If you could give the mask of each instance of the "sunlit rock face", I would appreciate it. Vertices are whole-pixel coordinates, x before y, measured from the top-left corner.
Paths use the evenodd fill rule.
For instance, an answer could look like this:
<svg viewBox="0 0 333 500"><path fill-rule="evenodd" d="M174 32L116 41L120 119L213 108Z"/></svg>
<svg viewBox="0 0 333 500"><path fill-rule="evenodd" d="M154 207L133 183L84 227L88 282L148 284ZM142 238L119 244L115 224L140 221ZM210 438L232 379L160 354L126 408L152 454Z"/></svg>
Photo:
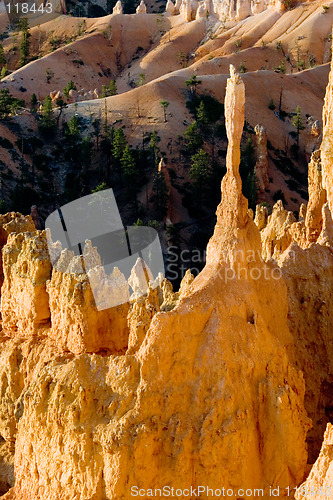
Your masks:
<svg viewBox="0 0 333 500"><path fill-rule="evenodd" d="M131 486L147 489L169 484L176 488L196 487L204 483L215 489L221 487L240 488L245 484L250 488L295 485L303 479L307 457L305 439L310 424L304 408L304 382L302 374L296 367L292 336L287 323L287 289L276 264L262 260L260 231L249 214L239 175L240 143L244 120L245 87L232 66L225 99L226 128L228 136L227 173L221 184L221 202L217 211L217 226L208 247L207 266L196 279L187 272L178 295L174 293L166 281L161 281L159 290L148 289L144 297L135 297L135 291L141 287L140 274L134 265L130 281L134 294L128 317L127 352L106 351L100 354L97 349L110 333L121 342L124 316L122 311L116 311L114 317L104 317L98 333L86 274L81 272L78 258L63 254L46 285L49 301L51 325L42 344L50 342L66 357L57 356L51 362L49 350L44 355L46 365L35 371L25 392L23 379L17 397L22 399L22 408L15 421L15 485L6 498L20 499L79 498L126 500L131 497ZM87 250L92 267L88 272L99 267L98 258L89 244Z"/></svg>
<svg viewBox="0 0 333 500"><path fill-rule="evenodd" d="M3 228L13 220L14 232L4 229L3 250L4 279L2 302L4 335L1 339L0 388L0 433L4 440L0 444L0 488L12 487L4 498L8 500L56 499L129 500L133 486L147 490L167 485L181 489L207 484L212 488L263 488L265 500L269 498L269 487L292 488L304 480L309 449L313 460L327 422L332 384L332 315L333 259L332 255L333 227L331 216L327 138L330 134L329 117L324 124L324 162L319 170L319 157L313 156L313 168L309 170L310 201L308 207L301 206L298 218L277 202L270 217L263 207L257 209L254 221L243 193L239 172L241 136L244 124L245 86L231 66L225 97L225 117L228 140L227 171L221 183L221 202L217 209L217 223L207 250L207 265L195 280L188 272L179 293L174 293L169 283L161 278L155 291L150 285L142 290L143 277L139 264L134 267L128 283L118 270L106 277L98 256L89 242L84 250L88 268L83 272L81 259L65 251L60 253L56 268L52 269L46 252L45 233L34 229L31 219L16 215L3 220ZM131 299L126 309L97 311L90 286L94 283L118 283L120 296ZM331 481L330 462L331 428L328 427L321 455L309 480L322 484Z"/></svg>
<svg viewBox="0 0 333 500"><path fill-rule="evenodd" d="M333 63L331 63L331 69L324 102L323 115L323 140L320 148L321 154L322 176L322 184L327 194L327 199L331 213L333 209Z"/></svg>

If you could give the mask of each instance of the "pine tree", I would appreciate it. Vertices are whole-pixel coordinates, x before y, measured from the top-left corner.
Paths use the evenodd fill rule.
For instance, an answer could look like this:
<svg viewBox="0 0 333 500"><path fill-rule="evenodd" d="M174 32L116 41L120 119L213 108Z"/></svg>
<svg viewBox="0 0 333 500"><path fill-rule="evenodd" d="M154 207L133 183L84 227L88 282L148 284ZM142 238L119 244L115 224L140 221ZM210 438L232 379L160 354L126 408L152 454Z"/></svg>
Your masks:
<svg viewBox="0 0 333 500"><path fill-rule="evenodd" d="M209 123L209 119L208 114L203 101L201 101L197 111L197 122L201 129L205 132L207 131Z"/></svg>
<svg viewBox="0 0 333 500"><path fill-rule="evenodd" d="M196 154L191 157L190 177L195 183L200 190L200 194L201 196L201 191L204 184L208 177L210 164L209 157L207 153L201 148Z"/></svg>
<svg viewBox="0 0 333 500"><path fill-rule="evenodd" d="M65 132L66 136L67 136L75 140L79 138L81 131L80 121L78 117L74 115L67 124L67 127Z"/></svg>
<svg viewBox="0 0 333 500"><path fill-rule="evenodd" d="M196 121L195 121L190 125L188 126L184 134L186 146L189 150L193 152L195 151L203 145L203 139L201 135L199 134L198 130L198 126Z"/></svg>
<svg viewBox="0 0 333 500"><path fill-rule="evenodd" d="M131 186L134 187L133 181L135 180L137 173L135 160L130 150L128 145L127 144L124 150L120 161L121 165L122 173L129 188Z"/></svg>
<svg viewBox="0 0 333 500"><path fill-rule="evenodd" d="M101 98L117 95L117 89L116 84L114 80L111 80L108 86L104 85L102 85L102 91L100 97Z"/></svg>
<svg viewBox="0 0 333 500"><path fill-rule="evenodd" d="M7 116L11 114L15 114L18 110L19 109L24 106L24 101L13 97L10 93L8 88L5 88L0 90L0 119L6 118Z"/></svg>
<svg viewBox="0 0 333 500"><path fill-rule="evenodd" d="M59 113L57 117L57 127L59 124L60 118L62 114L63 111L67 106L66 102L61 98L60 98L56 100L56 105L59 109Z"/></svg>
<svg viewBox="0 0 333 500"><path fill-rule="evenodd" d="M192 75L189 80L185 81L185 85L190 88L192 98L194 98L196 95L196 89L198 85L202 83L202 81L197 79L197 77L196 75Z"/></svg>
<svg viewBox="0 0 333 500"><path fill-rule="evenodd" d="M127 144L126 138L122 128L117 128L114 133L112 149L113 155L115 159L120 160L122 157L124 153L125 148Z"/></svg>
<svg viewBox="0 0 333 500"><path fill-rule="evenodd" d="M100 119L94 119L92 123L92 125L94 130L93 134L96 138L96 149L98 152L99 146L99 138L101 130L101 124Z"/></svg>
<svg viewBox="0 0 333 500"><path fill-rule="evenodd" d="M300 106L297 106L296 110L296 114L293 119L292 124L296 129L296 138L297 150L299 147L299 139L300 131L304 129L303 122L301 114L301 110Z"/></svg>
<svg viewBox="0 0 333 500"><path fill-rule="evenodd" d="M36 112L37 110L38 101L37 97L35 93L33 93L30 99L31 109L32 112Z"/></svg>
<svg viewBox="0 0 333 500"><path fill-rule="evenodd" d="M69 98L69 94L70 90L77 90L77 88L72 80L71 81L67 83L67 84L63 90L63 92L64 96L68 99Z"/></svg>
<svg viewBox="0 0 333 500"><path fill-rule="evenodd" d="M8 73L8 69L7 66L3 66L1 70L0 76L0 80L1 80L6 77Z"/></svg>
<svg viewBox="0 0 333 500"><path fill-rule="evenodd" d="M163 109L164 117L164 122L168 121L167 120L166 115L166 110L169 105L169 102L165 100L161 100L160 103Z"/></svg>
<svg viewBox="0 0 333 500"><path fill-rule="evenodd" d="M90 191L93 193L97 193L101 191L103 191L107 189L108 189L108 187L106 183L104 182L102 182L93 189Z"/></svg>
<svg viewBox="0 0 333 500"><path fill-rule="evenodd" d="M40 127L45 130L49 130L55 127L56 125L56 121L54 120L53 113L52 100L50 96L47 96L44 100L42 106L42 117L40 123Z"/></svg>
<svg viewBox="0 0 333 500"><path fill-rule="evenodd" d="M158 143L160 139L155 130L150 135L150 139L148 148L150 149L153 165L153 167L158 167L159 159L159 150Z"/></svg>
<svg viewBox="0 0 333 500"><path fill-rule="evenodd" d="M137 79L136 85L139 87L143 86L145 83L145 79L146 81L144 73L140 73L139 76L138 81Z"/></svg>
<svg viewBox="0 0 333 500"><path fill-rule="evenodd" d="M4 50L2 45L0 43L0 67L2 67L6 66L6 59Z"/></svg>
<svg viewBox="0 0 333 500"><path fill-rule="evenodd" d="M21 32L21 40L19 48L20 52L20 65L21 67L25 65L29 61L30 49L30 39L31 35L29 29L28 19L27 18L23 18L19 21L19 25Z"/></svg>

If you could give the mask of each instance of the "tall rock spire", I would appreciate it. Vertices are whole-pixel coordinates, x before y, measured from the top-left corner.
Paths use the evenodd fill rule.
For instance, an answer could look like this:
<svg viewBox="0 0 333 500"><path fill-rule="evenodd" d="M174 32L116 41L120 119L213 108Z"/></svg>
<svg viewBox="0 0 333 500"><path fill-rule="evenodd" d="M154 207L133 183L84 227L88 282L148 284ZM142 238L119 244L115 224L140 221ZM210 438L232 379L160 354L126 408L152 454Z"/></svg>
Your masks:
<svg viewBox="0 0 333 500"><path fill-rule="evenodd" d="M227 163L227 169L229 174L231 174L240 181L239 171L240 157L240 144L244 123L245 90L244 84L240 76L236 74L234 66L230 64L230 77L227 82L225 101L225 112L226 128L228 140Z"/></svg>
<svg viewBox="0 0 333 500"><path fill-rule="evenodd" d="M228 147L226 160L227 172L222 181L221 188L221 202L217 210L217 222L213 236L207 248L207 263L212 263L217 261L226 263L232 267L235 259L251 250L260 253L261 245L259 232L248 212L248 203L242 192L242 184L239 172L240 158L240 146L244 123L245 87L241 77L235 72L235 68L230 65L230 77L227 82L225 101L225 117L228 142Z"/></svg>

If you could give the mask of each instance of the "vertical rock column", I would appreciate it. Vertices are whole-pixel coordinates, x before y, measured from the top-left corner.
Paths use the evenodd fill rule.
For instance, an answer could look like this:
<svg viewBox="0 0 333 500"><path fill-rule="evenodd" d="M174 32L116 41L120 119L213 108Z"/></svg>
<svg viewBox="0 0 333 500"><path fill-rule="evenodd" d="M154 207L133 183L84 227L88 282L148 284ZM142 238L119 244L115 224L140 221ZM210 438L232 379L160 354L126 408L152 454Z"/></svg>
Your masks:
<svg viewBox="0 0 333 500"><path fill-rule="evenodd" d="M323 138L321 148L322 180L323 187L327 192L327 199L331 213L333 209L333 60L332 60L328 86L327 85L323 113Z"/></svg>
<svg viewBox="0 0 333 500"><path fill-rule="evenodd" d="M235 68L231 64L230 69L230 77L227 82L225 101L225 117L228 142L228 148L226 160L227 172L222 181L221 188L221 202L217 210L217 222L214 234L207 248L207 264L223 263L232 268L236 265L241 264L239 260L249 252L253 252L258 257L261 253L261 244L259 231L248 213L248 203L242 192L242 184L239 172L240 158L240 146L244 123L245 87L241 77L235 72ZM248 262L243 264L247 266Z"/></svg>
<svg viewBox="0 0 333 500"><path fill-rule="evenodd" d="M321 232L323 223L322 216L322 208L326 201L326 193L322 186L322 171L320 155L320 150L313 152L308 168L308 183L309 199L305 222L307 239L308 243L316 242Z"/></svg>

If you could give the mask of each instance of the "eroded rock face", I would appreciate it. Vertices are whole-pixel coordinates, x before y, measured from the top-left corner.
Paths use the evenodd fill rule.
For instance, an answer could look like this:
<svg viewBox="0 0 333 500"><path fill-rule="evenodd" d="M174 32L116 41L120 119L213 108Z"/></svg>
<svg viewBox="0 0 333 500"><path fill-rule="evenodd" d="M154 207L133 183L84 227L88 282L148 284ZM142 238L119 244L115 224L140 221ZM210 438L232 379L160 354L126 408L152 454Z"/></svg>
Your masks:
<svg viewBox="0 0 333 500"><path fill-rule="evenodd" d="M268 260L272 258L277 259L279 255L285 251L293 241L303 247L307 245L305 224L304 217L304 208L300 212L299 221L296 221L295 215L290 211L284 209L282 201L280 199L273 207L272 214L268 217L266 226L261 230L262 250L262 255L265 260Z"/></svg>
<svg viewBox="0 0 333 500"><path fill-rule="evenodd" d="M148 11L147 10L144 0L141 0L140 4L139 5L136 10L136 13L143 14L144 14Z"/></svg>
<svg viewBox="0 0 333 500"><path fill-rule="evenodd" d="M333 256L331 251L328 247L312 243L308 248L302 249L293 242L288 249L279 257L278 262L288 289L288 322L297 354L296 365L303 372L306 386L305 401L305 407L313 423L307 437L309 456L309 463L313 463L319 452L325 427L330 418L329 409L332 405L333 371L333 346L331 340L331 334L333 326L331 293L333 285Z"/></svg>
<svg viewBox="0 0 333 500"><path fill-rule="evenodd" d="M151 323L152 319L160 309L158 290L150 287L148 289L147 295L139 297L131 303L130 309L128 315L128 320L130 332L129 334L127 354L133 354L139 349L145 337Z"/></svg>
<svg viewBox="0 0 333 500"><path fill-rule="evenodd" d="M123 9L122 5L121 0L118 0L113 9L113 14L121 14L123 13Z"/></svg>
<svg viewBox="0 0 333 500"><path fill-rule="evenodd" d="M308 166L308 185L309 199L305 223L306 227L306 236L309 243L316 242L321 232L323 223L322 218L322 208L326 201L326 192L322 186L322 171L320 155L320 150L313 152L311 160Z"/></svg>
<svg viewBox="0 0 333 500"><path fill-rule="evenodd" d="M324 125L323 187L321 183L318 154L314 154L309 169L309 205L301 207L298 220L278 202L268 220L265 207L257 208L255 220L243 195L239 172L240 142L244 121L244 84L233 68L227 86L225 108L228 140L227 173L222 181L216 228L208 246L206 267L195 280L187 272L179 292L174 293L169 283L160 279L155 291L149 284L145 272L133 271L131 286L146 295L133 300L126 325L123 310L98 311L94 306L90 280L119 282L119 292L129 296L128 283L118 270L114 276L101 278L102 269L94 249L87 243L85 275L81 259L55 245L52 249L59 259L45 290L49 293L52 328L38 339L23 340L25 325L34 324L33 319L14 302L10 304L11 295L35 289L34 275L23 259L36 260L34 272L43 277L39 243L42 232L10 235L4 251L6 281L4 287L7 328L13 339L4 338L1 350L0 379L0 441L0 490L13 485L13 458L15 441L15 485L6 496L6 500L32 500L87 498L94 500L129 500L133 485L146 489L166 484L181 488L206 484L211 488L242 488L292 487L303 482L307 458L307 442L310 462L316 458L324 428L331 417L333 384L332 348L333 226L329 195L330 188L327 138L331 137L330 115ZM305 484L325 486L332 483L331 448L332 428L329 424L321 454ZM298 500L314 498L299 493Z"/></svg>
<svg viewBox="0 0 333 500"><path fill-rule="evenodd" d="M131 487L152 488L165 484L183 488L208 483L211 488L263 487L295 485L303 479L306 456L305 438L309 425L303 403L305 381L295 365L292 338L287 322L287 289L275 263L266 264L262 259L260 233L248 212L247 202L242 193L239 173L240 141L244 120L244 84L232 68L227 88L225 108L228 138L227 173L222 182L222 200L217 212L218 222L209 246L207 264L203 272L194 280L189 273L185 276L178 301L170 312L158 312L158 291L148 290L148 297L135 304L130 313L131 334L129 352L122 356L106 356L84 353L65 363L54 361L46 364L31 382L24 398L23 413L19 421L15 451L16 482L8 498L32 500L55 498L72 499L74 494L79 498L128 500L131 496ZM75 316L88 334L94 332L96 317L87 327L83 321L91 297L84 275L77 273L62 277L59 270L54 270L48 289L51 299L51 318L57 301L61 310L55 338L59 338ZM63 266L69 267L64 257ZM240 270L241 276L232 276Z"/></svg>
<svg viewBox="0 0 333 500"><path fill-rule="evenodd" d="M166 4L166 6L165 10L166 14L170 15L174 15L175 13L175 6L172 0L168 0Z"/></svg>
<svg viewBox="0 0 333 500"><path fill-rule="evenodd" d="M315 498L320 498L324 500L329 500L332 496L333 474L332 454L333 442L333 425L329 423L326 429L320 454L311 471L309 476L305 482L299 487L295 497L296 500L309 500Z"/></svg>
<svg viewBox="0 0 333 500"><path fill-rule="evenodd" d="M65 355L55 346L46 340L42 342L37 338L24 339L16 337L10 340L5 337L0 337L0 344L1 348L0 361L0 432L1 437L0 448L0 491L2 494L8 491L9 487L14 486L15 479L14 472L14 461L15 445L18 423L23 413L23 397L29 385L33 381L40 371L47 363L54 362L66 363L71 357L69 354Z"/></svg>
<svg viewBox="0 0 333 500"><path fill-rule="evenodd" d="M52 277L47 286L50 302L51 319L52 327L50 337L65 350L78 354L85 352L105 352L111 354L123 354L127 348L129 331L127 325L128 304L123 304L113 308L99 311L96 307L89 280L86 274L62 273L53 269Z"/></svg>
<svg viewBox="0 0 333 500"><path fill-rule="evenodd" d="M268 215L268 211L266 206L262 205L257 205L256 207L256 211L254 221L259 230L260 231L266 227L267 223Z"/></svg>
<svg viewBox="0 0 333 500"><path fill-rule="evenodd" d="M14 233L30 232L34 232L35 230L34 222L30 216L25 217L19 213L11 212L4 215L0 215L0 246L1 250L6 243L8 238L9 234ZM2 259L0 259L0 288L3 283L3 270Z"/></svg>
<svg viewBox="0 0 333 500"><path fill-rule="evenodd" d="M320 150L321 150L322 180L323 187L327 193L327 198L330 210L333 211L333 137L333 62L331 62L331 68L328 85L326 89L323 111L323 138Z"/></svg>
<svg viewBox="0 0 333 500"><path fill-rule="evenodd" d="M312 153L320 148L322 129L321 124L319 120L316 120L311 116L307 118L307 138L305 150L308 157L311 157Z"/></svg>
<svg viewBox="0 0 333 500"><path fill-rule="evenodd" d="M7 243L2 250L4 270L4 282L2 288L1 313L3 320L3 329L9 335L18 332L21 336L32 335L41 327L48 327L50 322L50 313L48 295L46 288L46 282L51 276L51 264L47 248L45 231L38 231L34 233L27 233L11 234L8 238Z"/></svg>
<svg viewBox="0 0 333 500"><path fill-rule="evenodd" d="M179 10L180 15L182 15L185 21L190 22L192 19L192 17L194 14L191 0L182 0Z"/></svg>

